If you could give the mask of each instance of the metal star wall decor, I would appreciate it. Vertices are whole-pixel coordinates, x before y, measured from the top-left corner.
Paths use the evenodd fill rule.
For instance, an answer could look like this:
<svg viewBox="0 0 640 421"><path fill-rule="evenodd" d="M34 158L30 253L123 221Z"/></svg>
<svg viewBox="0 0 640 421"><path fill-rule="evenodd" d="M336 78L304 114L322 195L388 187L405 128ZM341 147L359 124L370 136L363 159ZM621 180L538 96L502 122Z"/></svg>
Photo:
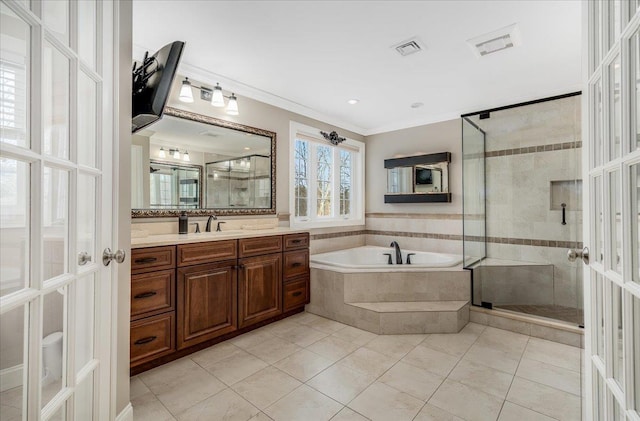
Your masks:
<svg viewBox="0 0 640 421"><path fill-rule="evenodd" d="M343 137L340 137L336 131L332 131L331 133L327 133L323 131L320 131L320 134L333 145L336 146L345 141L347 139Z"/></svg>

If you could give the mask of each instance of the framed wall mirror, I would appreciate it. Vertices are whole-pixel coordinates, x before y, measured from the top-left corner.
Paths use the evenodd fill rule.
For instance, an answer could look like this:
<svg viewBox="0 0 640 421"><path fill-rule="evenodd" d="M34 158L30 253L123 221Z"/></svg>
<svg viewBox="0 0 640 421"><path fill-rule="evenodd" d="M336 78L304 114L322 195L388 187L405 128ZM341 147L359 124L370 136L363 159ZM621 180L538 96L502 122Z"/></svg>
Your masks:
<svg viewBox="0 0 640 421"><path fill-rule="evenodd" d="M190 215L248 215L275 214L276 173L275 167L276 133L168 107L162 119L132 136L131 164L132 168L132 217L155 217L178 216L183 209Z"/></svg>

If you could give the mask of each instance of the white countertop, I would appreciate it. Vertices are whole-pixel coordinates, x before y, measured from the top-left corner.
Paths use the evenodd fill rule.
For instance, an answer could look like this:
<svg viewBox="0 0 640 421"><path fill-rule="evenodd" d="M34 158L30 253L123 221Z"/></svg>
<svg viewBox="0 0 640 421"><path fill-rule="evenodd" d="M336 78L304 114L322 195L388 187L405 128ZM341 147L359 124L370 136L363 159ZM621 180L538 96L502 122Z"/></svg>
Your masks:
<svg viewBox="0 0 640 421"><path fill-rule="evenodd" d="M247 229L237 230L231 230L219 232L209 232L182 234L164 234L150 235L146 237L131 238L131 249L147 247L163 246L181 244L205 242L235 239L260 237L278 235L290 234L308 232L308 230L300 229L294 229L287 227L275 227L275 228L252 230Z"/></svg>

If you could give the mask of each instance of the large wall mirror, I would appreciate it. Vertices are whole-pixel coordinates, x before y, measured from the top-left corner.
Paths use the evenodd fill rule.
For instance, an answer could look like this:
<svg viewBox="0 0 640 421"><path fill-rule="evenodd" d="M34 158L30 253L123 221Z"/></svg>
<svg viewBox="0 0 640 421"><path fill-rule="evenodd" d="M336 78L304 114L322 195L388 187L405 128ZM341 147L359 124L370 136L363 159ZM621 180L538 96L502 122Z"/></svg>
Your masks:
<svg viewBox="0 0 640 421"><path fill-rule="evenodd" d="M190 215L242 215L275 214L275 161L276 133L167 107L162 119L132 136L131 164L132 168L132 217L177 216L185 209Z"/></svg>

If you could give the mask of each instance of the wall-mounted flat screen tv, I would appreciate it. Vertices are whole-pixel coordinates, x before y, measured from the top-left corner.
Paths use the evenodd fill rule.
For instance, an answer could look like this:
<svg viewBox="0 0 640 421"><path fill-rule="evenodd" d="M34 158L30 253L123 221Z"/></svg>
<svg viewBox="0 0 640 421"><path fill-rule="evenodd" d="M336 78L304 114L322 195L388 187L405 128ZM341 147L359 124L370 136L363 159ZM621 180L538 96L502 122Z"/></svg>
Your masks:
<svg viewBox="0 0 640 421"><path fill-rule="evenodd" d="M184 42L176 41L165 46L151 56L146 55L142 63L134 65L133 72L132 118L132 133L138 131L161 118L168 98L184 46Z"/></svg>
<svg viewBox="0 0 640 421"><path fill-rule="evenodd" d="M432 171L431 169L416 167L415 170L415 184L418 185L428 185L433 184Z"/></svg>

